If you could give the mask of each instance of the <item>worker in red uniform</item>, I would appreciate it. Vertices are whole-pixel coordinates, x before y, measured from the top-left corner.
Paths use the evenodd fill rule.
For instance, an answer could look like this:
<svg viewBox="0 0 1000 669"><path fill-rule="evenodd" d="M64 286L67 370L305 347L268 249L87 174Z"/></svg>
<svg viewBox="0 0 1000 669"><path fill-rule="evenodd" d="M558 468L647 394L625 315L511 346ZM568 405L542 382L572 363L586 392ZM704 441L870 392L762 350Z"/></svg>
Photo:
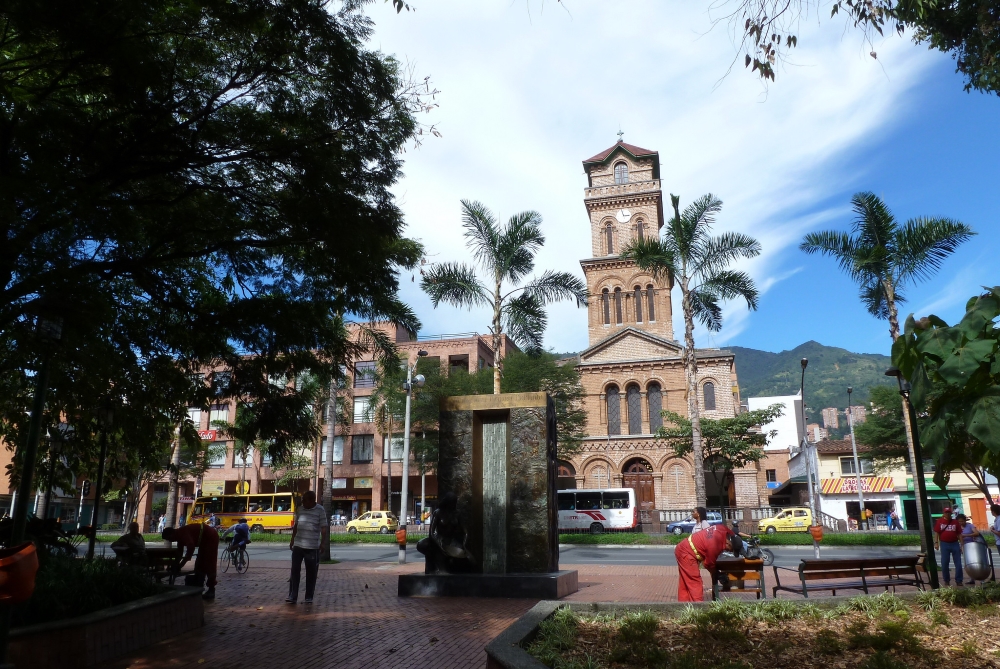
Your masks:
<svg viewBox="0 0 1000 669"><path fill-rule="evenodd" d="M725 524L713 526L690 535L679 543L674 550L679 572L678 602L692 602L704 600L703 584L699 570L702 566L711 572L719 555L729 547L738 556L743 543Z"/></svg>
<svg viewBox="0 0 1000 669"><path fill-rule="evenodd" d="M177 542L179 546L185 548L185 553L177 568L182 568L191 558L197 548L198 554L195 560L194 570L196 575L204 575L207 579L207 590L202 597L206 599L214 599L217 580L217 574L219 535L215 528L201 523L175 528L169 527L164 529L162 536L165 541Z"/></svg>

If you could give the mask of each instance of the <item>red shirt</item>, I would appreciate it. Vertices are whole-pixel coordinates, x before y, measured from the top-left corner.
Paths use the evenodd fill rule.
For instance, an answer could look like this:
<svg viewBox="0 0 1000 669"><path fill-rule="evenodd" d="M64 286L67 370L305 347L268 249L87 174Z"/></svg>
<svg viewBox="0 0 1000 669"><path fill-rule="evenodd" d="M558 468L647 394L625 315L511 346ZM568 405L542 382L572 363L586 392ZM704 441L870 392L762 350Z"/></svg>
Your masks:
<svg viewBox="0 0 1000 669"><path fill-rule="evenodd" d="M946 519L942 517L935 522L933 531L939 535L940 541L945 542L957 542L961 534L962 530L958 522L955 518Z"/></svg>
<svg viewBox="0 0 1000 669"><path fill-rule="evenodd" d="M708 570L712 570L720 553L728 548L729 538L734 535L730 528L724 525L716 525L689 536L702 560L704 568Z"/></svg>

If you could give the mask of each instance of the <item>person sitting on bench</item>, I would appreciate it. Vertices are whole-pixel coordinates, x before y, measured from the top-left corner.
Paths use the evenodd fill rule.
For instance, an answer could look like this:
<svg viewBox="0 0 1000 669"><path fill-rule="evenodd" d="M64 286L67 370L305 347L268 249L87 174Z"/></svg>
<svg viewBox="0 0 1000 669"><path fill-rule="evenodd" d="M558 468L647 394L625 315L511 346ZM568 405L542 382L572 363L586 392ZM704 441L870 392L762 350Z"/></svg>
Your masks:
<svg viewBox="0 0 1000 669"><path fill-rule="evenodd" d="M139 523L133 522L128 525L128 533L122 536L112 543L112 549L119 549L115 551L127 564L140 565L146 563L146 550L144 538L139 531Z"/></svg>

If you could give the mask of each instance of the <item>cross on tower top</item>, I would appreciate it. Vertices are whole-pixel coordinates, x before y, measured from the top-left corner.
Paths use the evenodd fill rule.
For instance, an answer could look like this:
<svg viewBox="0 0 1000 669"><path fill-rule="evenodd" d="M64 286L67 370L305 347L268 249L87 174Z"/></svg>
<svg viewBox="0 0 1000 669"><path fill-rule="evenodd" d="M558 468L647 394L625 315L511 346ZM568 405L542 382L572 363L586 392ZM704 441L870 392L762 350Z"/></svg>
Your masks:
<svg viewBox="0 0 1000 669"><path fill-rule="evenodd" d="M618 133L617 134L619 143L620 142L622 141L623 131L620 129Z"/></svg>

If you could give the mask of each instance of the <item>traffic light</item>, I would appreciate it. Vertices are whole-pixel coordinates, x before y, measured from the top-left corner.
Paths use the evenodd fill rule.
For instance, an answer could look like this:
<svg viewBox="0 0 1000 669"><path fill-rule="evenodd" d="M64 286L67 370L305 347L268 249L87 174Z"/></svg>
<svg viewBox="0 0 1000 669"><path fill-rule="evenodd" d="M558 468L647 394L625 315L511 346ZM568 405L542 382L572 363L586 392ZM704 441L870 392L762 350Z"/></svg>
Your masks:
<svg viewBox="0 0 1000 669"><path fill-rule="evenodd" d="M89 495L91 488L91 482L88 480L83 482L82 490L82 494L85 498Z"/></svg>

